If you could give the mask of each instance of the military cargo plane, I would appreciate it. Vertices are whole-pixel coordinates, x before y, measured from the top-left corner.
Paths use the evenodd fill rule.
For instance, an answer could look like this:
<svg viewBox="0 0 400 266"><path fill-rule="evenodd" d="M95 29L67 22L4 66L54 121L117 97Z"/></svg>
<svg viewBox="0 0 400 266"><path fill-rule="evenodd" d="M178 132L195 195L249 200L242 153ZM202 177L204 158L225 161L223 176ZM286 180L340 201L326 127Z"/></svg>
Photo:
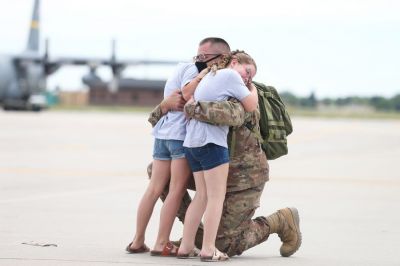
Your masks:
<svg viewBox="0 0 400 266"><path fill-rule="evenodd" d="M90 71L83 81L87 84L93 84L97 78L95 74L96 68L101 65L105 65L111 68L113 75L113 80L110 84L109 88L112 92L117 90L120 76L126 66L149 65L166 65L176 64L178 61L156 60L117 60L115 53L115 42L113 41L111 57L107 59L91 58L49 58L48 43L46 39L45 51L43 55L39 54L39 46L40 22L39 18L40 0L35 0L27 45L25 51L16 55L0 55L0 103L5 110L19 109L30 110L40 110L46 107L46 100L45 96L47 76L53 73L63 65L89 65Z"/></svg>

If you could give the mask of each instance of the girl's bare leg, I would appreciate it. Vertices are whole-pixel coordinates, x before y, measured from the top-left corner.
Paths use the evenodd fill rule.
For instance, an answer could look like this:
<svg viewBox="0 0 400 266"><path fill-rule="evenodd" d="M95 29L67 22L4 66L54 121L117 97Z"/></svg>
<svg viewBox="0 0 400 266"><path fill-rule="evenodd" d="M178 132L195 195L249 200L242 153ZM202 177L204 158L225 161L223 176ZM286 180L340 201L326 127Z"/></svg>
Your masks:
<svg viewBox="0 0 400 266"><path fill-rule="evenodd" d="M190 173L190 168L186 159L184 158L172 160L171 165L171 177L168 194L165 200L161 210L160 216L159 229L157 239L155 244L153 250L162 251L165 245L170 239L169 239L173 224L183 196L186 191L188 181Z"/></svg>
<svg viewBox="0 0 400 266"><path fill-rule="evenodd" d="M195 238L196 233L202 217L206 207L207 201L206 188L203 173L203 171L193 173L195 181L196 188L196 192L194 197L192 201L187 210L185 217L185 221L183 231L183 236L181 244L179 248L179 253L182 254L188 253L194 248Z"/></svg>
<svg viewBox="0 0 400 266"><path fill-rule="evenodd" d="M216 236L220 221L226 192L226 188L229 165L229 163L225 163L214 168L204 171L204 178L206 187L207 195L207 204L204 215L204 228L203 243L201 252L201 256L211 256L214 252L216 248L215 245Z"/></svg>
<svg viewBox="0 0 400 266"><path fill-rule="evenodd" d="M132 249L136 249L141 247L144 243L145 239L145 233L147 226L152 214L155 204L162 192L170 177L171 160L154 160L153 162L152 175L148 186L139 204L137 212L136 223L136 232L133 240L131 246Z"/></svg>

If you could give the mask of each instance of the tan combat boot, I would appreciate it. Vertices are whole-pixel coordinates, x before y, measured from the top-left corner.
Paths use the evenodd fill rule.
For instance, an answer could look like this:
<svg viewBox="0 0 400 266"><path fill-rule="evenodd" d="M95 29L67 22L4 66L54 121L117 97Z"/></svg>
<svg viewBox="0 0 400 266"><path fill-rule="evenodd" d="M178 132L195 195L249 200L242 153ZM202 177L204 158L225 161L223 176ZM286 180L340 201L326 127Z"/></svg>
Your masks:
<svg viewBox="0 0 400 266"><path fill-rule="evenodd" d="M288 257L295 253L299 248L301 244L301 233L299 227L299 216L297 208L285 208L280 210L265 218L270 228L270 234L277 233L283 243L282 244L280 250L280 254L284 257Z"/></svg>

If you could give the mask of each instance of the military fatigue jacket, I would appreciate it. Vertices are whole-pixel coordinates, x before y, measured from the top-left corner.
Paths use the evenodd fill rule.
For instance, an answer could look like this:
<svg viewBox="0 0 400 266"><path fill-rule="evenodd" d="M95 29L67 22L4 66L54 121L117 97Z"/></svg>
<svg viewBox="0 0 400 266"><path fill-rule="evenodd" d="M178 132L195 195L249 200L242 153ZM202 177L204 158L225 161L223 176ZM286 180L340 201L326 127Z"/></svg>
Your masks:
<svg viewBox="0 0 400 266"><path fill-rule="evenodd" d="M259 110L249 113L245 112L242 105L236 100L213 102L196 102L185 105L185 114L190 118L216 125L226 125L230 126L228 137L228 144L230 155L229 170L227 184L227 192L239 191L258 186L269 180L269 168L267 159L256 136L249 128L255 128L259 130ZM161 108L157 106L150 115L149 121L154 127L162 115Z"/></svg>

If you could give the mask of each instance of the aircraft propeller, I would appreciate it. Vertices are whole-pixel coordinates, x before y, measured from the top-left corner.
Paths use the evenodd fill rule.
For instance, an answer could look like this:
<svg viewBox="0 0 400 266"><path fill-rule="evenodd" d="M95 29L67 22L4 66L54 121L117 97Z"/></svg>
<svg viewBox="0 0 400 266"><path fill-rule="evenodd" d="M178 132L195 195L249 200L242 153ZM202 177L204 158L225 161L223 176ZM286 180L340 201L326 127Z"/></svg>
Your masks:
<svg viewBox="0 0 400 266"><path fill-rule="evenodd" d="M119 83L121 76L122 71L125 69L126 65L117 62L116 55L116 42L113 38L111 47L112 51L111 50L110 66L112 71L113 77L111 81L108 86L109 91L113 93L117 92L119 87Z"/></svg>
<svg viewBox="0 0 400 266"><path fill-rule="evenodd" d="M44 52L42 63L44 70L45 75L47 76L53 73L60 68L61 65L56 63L52 62L49 61L49 41L47 38L45 41L45 54Z"/></svg>

